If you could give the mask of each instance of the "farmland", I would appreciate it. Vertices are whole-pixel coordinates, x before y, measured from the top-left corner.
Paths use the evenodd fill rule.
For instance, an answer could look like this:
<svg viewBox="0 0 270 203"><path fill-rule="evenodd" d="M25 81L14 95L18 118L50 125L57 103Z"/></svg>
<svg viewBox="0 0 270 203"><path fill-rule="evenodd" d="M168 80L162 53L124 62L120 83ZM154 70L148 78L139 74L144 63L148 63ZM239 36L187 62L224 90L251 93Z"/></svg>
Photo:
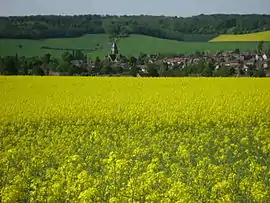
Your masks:
<svg viewBox="0 0 270 203"><path fill-rule="evenodd" d="M221 35L209 41L212 42L253 42L266 41L270 41L270 31L264 31L266 32L261 32L248 34L232 35Z"/></svg>
<svg viewBox="0 0 270 203"><path fill-rule="evenodd" d="M4 39L0 39L0 56L15 55L16 53L20 56L24 56L28 57L35 56L42 56L47 53L51 53L53 56L60 57L63 52L67 49L86 49L83 51L92 58L98 56L103 58L110 50L109 37L105 34L90 35L86 35L82 37L74 38L59 38L39 40ZM154 54L154 53L171 54L183 53L186 54L194 53L197 51L214 52L222 50L226 51L238 48L242 51L251 51L256 50L258 42L243 42L239 43L231 42L217 42L213 43L203 42L183 42L172 40L162 39L141 35L133 35L126 38L121 38L118 43L121 54L128 56L137 56L141 53ZM43 49L42 47L59 48L63 48L64 50ZM265 47L268 48L268 43L265 43ZM92 51L91 49L97 49Z"/></svg>
<svg viewBox="0 0 270 203"><path fill-rule="evenodd" d="M0 77L0 126L1 144L0 175L1 202L63 202L67 201L74 202L270 202L270 162L269 158L270 144L270 83L270 79L234 78L126 78L72 77Z"/></svg>

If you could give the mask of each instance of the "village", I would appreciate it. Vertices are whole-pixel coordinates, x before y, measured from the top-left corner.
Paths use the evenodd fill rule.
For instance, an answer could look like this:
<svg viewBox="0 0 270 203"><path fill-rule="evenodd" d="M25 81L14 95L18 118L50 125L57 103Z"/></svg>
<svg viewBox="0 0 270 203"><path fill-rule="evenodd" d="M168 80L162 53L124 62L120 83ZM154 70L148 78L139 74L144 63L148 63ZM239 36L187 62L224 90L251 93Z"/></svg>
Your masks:
<svg viewBox="0 0 270 203"><path fill-rule="evenodd" d="M180 54L176 54L173 56L169 56L158 54L146 55L148 54L142 54L137 57L128 57L121 55L116 42L113 42L111 49L107 56L103 59L87 60L72 60L71 63L79 68L83 68L88 71L81 74L87 75L108 75L112 76L129 75L140 77L143 76L261 76L259 77L270 76L270 52L259 51L247 52L240 52L240 49L225 52L221 51L213 54L209 53L200 53L200 52L188 55ZM224 75L220 74L213 75L215 72L219 73L219 69L223 69L222 73L226 70L230 71ZM203 74L205 68L208 68L211 73L207 74ZM67 75L69 73L62 73L54 73L52 74ZM191 72L183 71L192 68Z"/></svg>
<svg viewBox="0 0 270 203"><path fill-rule="evenodd" d="M258 48L252 51L245 52L238 49L228 51L206 52L197 52L190 54L180 54L181 50L177 53L168 54L162 53L147 54L142 52L136 55L124 55L125 51L122 53L117 44L117 40L114 40L108 49L108 53L103 57L93 56L84 50L78 49L72 49L69 51L62 52L60 56L54 56L48 53L42 56L37 56L28 58L17 54L13 56L0 57L0 75L37 75L60 76L99 76L154 77L213 77L270 77L270 50L263 49L263 42L258 42Z"/></svg>
<svg viewBox="0 0 270 203"><path fill-rule="evenodd" d="M63 52L60 57L56 57L48 53L40 57L33 57L27 58L19 55L14 56L0 57L0 75L38 75L61 76L122 76L145 77L186 77L190 76L195 77L258 77L270 77L270 50L264 51L262 41L258 45L258 49L253 51L244 52L237 49L229 51L219 51L215 53L205 52L198 52L191 54L166 54L162 53L148 54L142 52L138 55L134 55L124 56L118 46L117 41L113 41L106 57L93 57L79 49Z"/></svg>

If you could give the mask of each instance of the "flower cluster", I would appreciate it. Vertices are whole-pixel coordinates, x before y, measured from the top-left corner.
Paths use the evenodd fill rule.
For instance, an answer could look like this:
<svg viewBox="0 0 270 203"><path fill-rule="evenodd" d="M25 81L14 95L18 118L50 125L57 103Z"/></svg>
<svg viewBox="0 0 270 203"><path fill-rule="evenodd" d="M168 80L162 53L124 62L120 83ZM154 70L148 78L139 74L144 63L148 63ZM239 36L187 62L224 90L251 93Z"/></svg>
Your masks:
<svg viewBox="0 0 270 203"><path fill-rule="evenodd" d="M241 79L231 78L132 78L56 77L0 77L0 133L1 139L0 178L1 202L149 202L270 202L270 197L270 88L270 80L246 78Z"/></svg>

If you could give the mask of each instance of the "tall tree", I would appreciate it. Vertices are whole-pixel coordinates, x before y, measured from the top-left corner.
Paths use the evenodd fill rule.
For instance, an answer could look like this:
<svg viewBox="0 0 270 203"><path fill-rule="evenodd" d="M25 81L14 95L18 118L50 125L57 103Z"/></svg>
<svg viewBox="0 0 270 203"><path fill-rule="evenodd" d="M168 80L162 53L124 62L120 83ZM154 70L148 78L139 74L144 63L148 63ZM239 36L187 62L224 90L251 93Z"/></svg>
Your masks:
<svg viewBox="0 0 270 203"><path fill-rule="evenodd" d="M65 62L66 62L70 63L73 59L73 54L69 52L64 52L61 57L63 58L61 59Z"/></svg>
<svg viewBox="0 0 270 203"><path fill-rule="evenodd" d="M264 41L260 41L258 44L258 52L261 53L262 53L263 49Z"/></svg>
<svg viewBox="0 0 270 203"><path fill-rule="evenodd" d="M94 71L95 73L99 73L101 68L101 61L99 57L96 57L94 64Z"/></svg>
<svg viewBox="0 0 270 203"><path fill-rule="evenodd" d="M156 64L150 63L148 65L147 63L147 68L148 76L153 77L158 77L159 76L158 72L158 68Z"/></svg>

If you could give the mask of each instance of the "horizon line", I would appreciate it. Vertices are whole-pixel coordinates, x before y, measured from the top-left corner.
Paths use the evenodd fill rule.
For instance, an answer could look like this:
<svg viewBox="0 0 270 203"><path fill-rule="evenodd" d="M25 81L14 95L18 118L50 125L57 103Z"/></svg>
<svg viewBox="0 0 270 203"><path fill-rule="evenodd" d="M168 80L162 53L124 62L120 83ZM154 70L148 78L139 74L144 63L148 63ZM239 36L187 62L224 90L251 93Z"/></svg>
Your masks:
<svg viewBox="0 0 270 203"><path fill-rule="evenodd" d="M61 16L65 17L86 16L92 16L111 17L125 17L125 16L129 17L144 16L163 17L168 17L187 18L200 16L204 16L223 15L229 15L242 16L253 15L266 16L270 16L270 14L264 13L206 13L196 14L188 16L169 15L148 14L109 14L95 13L91 13L85 14L87 13L83 13L79 14L33 14L15 15L0 15L1 18L10 17L26 17L45 16Z"/></svg>

